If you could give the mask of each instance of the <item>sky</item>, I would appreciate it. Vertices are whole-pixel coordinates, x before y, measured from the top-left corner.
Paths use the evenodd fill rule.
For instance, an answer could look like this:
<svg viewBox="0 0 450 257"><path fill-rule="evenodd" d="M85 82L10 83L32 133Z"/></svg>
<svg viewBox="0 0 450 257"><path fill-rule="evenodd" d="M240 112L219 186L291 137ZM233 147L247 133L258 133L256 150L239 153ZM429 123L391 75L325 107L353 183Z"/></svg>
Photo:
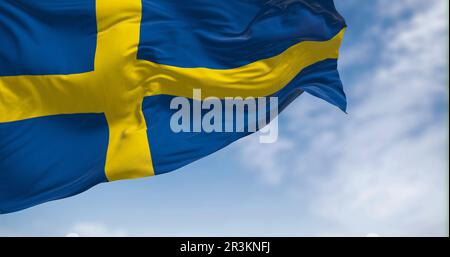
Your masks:
<svg viewBox="0 0 450 257"><path fill-rule="evenodd" d="M448 236L449 211L448 206L449 185L448 158L448 1L444 0L335 0L336 7L346 19L348 27L340 54L339 69L349 102L348 114L310 95L303 94L279 116L279 138L277 143L261 145L256 134L241 140L214 154L174 172L155 177L101 184L77 196L44 204L22 211L0 216L0 236L271 236Z"/></svg>

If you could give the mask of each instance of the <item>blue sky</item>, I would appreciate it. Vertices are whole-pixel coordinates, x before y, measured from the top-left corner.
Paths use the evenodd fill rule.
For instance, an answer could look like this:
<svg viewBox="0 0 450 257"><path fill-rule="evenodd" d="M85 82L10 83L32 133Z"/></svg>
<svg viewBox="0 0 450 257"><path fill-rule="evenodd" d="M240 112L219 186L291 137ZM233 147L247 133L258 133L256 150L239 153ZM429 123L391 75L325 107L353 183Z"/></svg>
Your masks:
<svg viewBox="0 0 450 257"><path fill-rule="evenodd" d="M277 144L259 145L258 135L250 136L208 157L175 172L151 178L103 184L77 196L44 204L24 211L0 216L0 236L63 236L73 233L83 236L346 236L364 236L371 234L386 236L437 236L448 235L448 94L448 2L441 0L370 0L335 0L338 9L346 19L349 27L342 47L339 68L349 101L348 115L320 100L304 93L280 115L280 135Z"/></svg>

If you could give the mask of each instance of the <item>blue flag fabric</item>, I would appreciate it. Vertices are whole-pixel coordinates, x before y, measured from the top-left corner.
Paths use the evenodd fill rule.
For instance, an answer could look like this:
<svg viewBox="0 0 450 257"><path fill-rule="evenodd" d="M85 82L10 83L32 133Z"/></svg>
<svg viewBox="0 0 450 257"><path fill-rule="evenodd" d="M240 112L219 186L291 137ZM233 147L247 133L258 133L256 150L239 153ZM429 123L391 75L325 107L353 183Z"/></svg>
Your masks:
<svg viewBox="0 0 450 257"><path fill-rule="evenodd" d="M171 118L178 111L170 106L175 97L186 97L190 107L195 105L192 93L194 89L202 89L202 98L216 97L223 102L226 97L278 97L278 109L282 110L303 92L319 97L345 111L346 100L337 70L338 52L346 24L331 0L193 0L187 3L181 0L130 0L126 1L92 0L1 0L0 5L0 213L13 212L45 202L75 195L100 183L156 175L172 171L210 154L251 133L246 131L233 133L218 131L174 132L170 125ZM250 121L243 126L250 127Z"/></svg>

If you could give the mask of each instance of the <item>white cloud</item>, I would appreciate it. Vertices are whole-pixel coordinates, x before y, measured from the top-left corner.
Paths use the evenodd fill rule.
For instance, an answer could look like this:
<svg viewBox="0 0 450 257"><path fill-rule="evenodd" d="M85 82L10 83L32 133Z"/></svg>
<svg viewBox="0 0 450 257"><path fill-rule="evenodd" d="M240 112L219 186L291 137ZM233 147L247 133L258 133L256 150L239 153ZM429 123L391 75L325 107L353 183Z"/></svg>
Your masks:
<svg viewBox="0 0 450 257"><path fill-rule="evenodd" d="M252 155L251 168L261 172L263 178L273 176L289 185L293 184L301 205L307 206L308 214L318 218L321 222L306 225L312 233L320 235L365 235L372 233L382 235L448 235L448 164L447 153L448 141L444 105L448 101L447 38L447 1L427 1L426 6L419 1L399 1L378 1L377 20L366 33L378 32L376 42L372 41L374 36L361 36L362 41L351 47L362 48L349 51L352 58L363 58L355 63L361 63L375 57L379 59L375 65L367 69L346 85L350 106L348 115L344 115L305 95L294 104L287 108L289 135L280 136L280 146L263 147L259 152L258 146L248 147L241 142L244 163ZM268 154L251 154L268 150ZM355 62L347 61L344 68ZM403 12L410 13L404 17ZM288 144L289 148L281 147Z"/></svg>
<svg viewBox="0 0 450 257"><path fill-rule="evenodd" d="M254 135L243 139L240 143L246 147L241 147L241 158L244 160L243 165L253 171L256 171L261 177L263 181L271 185L276 185L280 183L283 176L285 175L286 171L280 164L280 162L289 161L284 158L290 156L288 155L284 154L294 150L294 144L286 139L279 139L276 144L261 144L258 137Z"/></svg>
<svg viewBox="0 0 450 257"><path fill-rule="evenodd" d="M79 237L77 236L86 237L122 237L127 236L128 233L124 230L120 229L113 229L101 223L91 222L80 222L72 226L72 227L66 235L68 237Z"/></svg>

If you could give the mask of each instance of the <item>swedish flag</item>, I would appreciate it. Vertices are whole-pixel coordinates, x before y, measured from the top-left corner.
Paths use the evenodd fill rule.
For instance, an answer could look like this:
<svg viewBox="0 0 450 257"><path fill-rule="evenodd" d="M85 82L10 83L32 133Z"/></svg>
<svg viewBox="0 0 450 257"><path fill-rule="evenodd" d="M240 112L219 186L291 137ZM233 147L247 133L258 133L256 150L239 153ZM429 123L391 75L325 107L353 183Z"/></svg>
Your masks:
<svg viewBox="0 0 450 257"><path fill-rule="evenodd" d="M183 96L191 99L194 87L202 90L202 97L280 97L279 108L283 109L303 91L323 99L345 110L346 101L337 70L338 52L346 24L336 10L331 0L89 0L0 0L0 213L13 212L41 203L74 195L102 182L150 176L172 171L211 153L248 134L216 132L175 133L170 129L169 120L175 111L168 106L174 97Z"/></svg>

